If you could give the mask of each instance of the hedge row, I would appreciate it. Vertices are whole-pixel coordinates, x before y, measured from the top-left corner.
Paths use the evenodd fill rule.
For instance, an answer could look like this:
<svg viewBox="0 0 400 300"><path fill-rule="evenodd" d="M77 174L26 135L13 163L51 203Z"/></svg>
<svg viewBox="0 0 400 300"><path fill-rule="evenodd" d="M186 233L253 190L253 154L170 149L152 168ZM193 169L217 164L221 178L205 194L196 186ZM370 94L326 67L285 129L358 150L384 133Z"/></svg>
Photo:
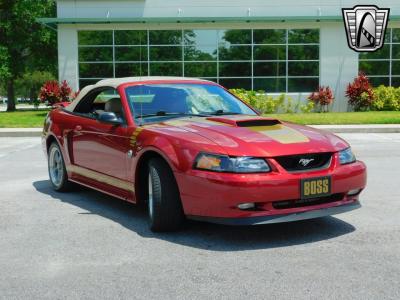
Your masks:
<svg viewBox="0 0 400 300"><path fill-rule="evenodd" d="M311 101L305 104L301 103L300 99L296 100L291 97L284 94L274 97L268 95L263 91L250 91L242 89L230 89L229 91L259 111L264 114L271 113L292 113L299 112L308 113L313 111L315 104Z"/></svg>

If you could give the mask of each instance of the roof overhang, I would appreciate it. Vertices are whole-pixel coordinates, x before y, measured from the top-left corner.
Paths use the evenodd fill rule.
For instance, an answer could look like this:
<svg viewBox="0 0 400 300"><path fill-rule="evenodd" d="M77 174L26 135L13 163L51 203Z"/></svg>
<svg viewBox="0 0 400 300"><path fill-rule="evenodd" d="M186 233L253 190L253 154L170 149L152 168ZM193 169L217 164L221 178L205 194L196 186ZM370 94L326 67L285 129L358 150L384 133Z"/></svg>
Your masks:
<svg viewBox="0 0 400 300"><path fill-rule="evenodd" d="M140 24L179 23L231 23L235 22L252 23L262 23L291 22L312 22L335 21L342 21L342 16L266 16L264 17L165 17L159 18L155 17L119 18L40 18L36 20L41 23L54 29L60 24L119 24L136 23Z"/></svg>

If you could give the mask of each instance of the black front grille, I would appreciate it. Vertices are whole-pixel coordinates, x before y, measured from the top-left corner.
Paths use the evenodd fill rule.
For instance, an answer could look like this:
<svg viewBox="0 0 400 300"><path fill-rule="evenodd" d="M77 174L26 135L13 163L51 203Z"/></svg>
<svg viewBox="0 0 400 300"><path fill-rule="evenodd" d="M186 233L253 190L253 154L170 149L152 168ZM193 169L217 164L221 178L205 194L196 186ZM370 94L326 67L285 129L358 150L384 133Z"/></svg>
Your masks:
<svg viewBox="0 0 400 300"><path fill-rule="evenodd" d="M316 153L314 154L305 154L289 156L285 156L275 157L275 160L286 170L290 172L307 170L324 168L328 167L333 153Z"/></svg>
<svg viewBox="0 0 400 300"><path fill-rule="evenodd" d="M272 203L273 208L278 209L285 209L303 207L324 204L339 201L343 199L344 195L345 194L338 193L337 194L333 194L329 196L320 197L316 198L312 198L293 200L276 201Z"/></svg>

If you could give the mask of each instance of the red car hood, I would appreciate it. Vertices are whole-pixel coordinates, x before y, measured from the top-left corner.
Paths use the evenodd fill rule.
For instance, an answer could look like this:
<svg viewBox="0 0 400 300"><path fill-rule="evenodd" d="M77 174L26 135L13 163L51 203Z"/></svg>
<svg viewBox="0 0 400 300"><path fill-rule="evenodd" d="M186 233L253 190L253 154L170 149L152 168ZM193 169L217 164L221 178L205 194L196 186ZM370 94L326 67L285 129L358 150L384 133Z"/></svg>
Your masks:
<svg viewBox="0 0 400 300"><path fill-rule="evenodd" d="M192 118L176 119L162 123L164 127L174 126L197 134L210 140L225 149L226 153L233 156L246 156L269 157L287 155L311 153L324 152L333 152L341 150L349 146L345 141L331 133L305 126L282 122L276 119L254 116L241 116L219 116L204 118Z"/></svg>

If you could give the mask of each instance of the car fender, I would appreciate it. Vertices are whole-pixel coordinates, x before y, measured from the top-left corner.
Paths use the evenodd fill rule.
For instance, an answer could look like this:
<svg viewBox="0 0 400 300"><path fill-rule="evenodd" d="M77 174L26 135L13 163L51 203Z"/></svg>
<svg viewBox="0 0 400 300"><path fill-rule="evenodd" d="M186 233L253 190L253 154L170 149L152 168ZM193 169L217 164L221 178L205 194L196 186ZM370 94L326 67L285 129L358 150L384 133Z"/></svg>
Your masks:
<svg viewBox="0 0 400 300"><path fill-rule="evenodd" d="M58 144L61 150L64 160L65 164L67 165L71 163L71 161L67 147L68 147L67 136L64 131L60 126L54 119L57 119L57 110L52 110L49 114L45 122L47 123L45 126L43 133L43 147L47 154L47 150L49 145L48 142L50 139L55 140Z"/></svg>

